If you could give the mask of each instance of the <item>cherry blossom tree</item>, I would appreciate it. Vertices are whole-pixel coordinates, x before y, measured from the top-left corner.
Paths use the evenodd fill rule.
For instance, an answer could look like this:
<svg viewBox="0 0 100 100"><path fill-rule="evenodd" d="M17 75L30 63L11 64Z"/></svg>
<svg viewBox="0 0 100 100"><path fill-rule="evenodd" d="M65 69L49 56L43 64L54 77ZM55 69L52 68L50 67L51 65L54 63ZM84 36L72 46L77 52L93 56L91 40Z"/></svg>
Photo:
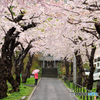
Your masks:
<svg viewBox="0 0 100 100"><path fill-rule="evenodd" d="M8 4L7 9L5 9L5 12L8 8L8 11L3 13L8 13L4 15L6 16L4 17L8 20L6 21L1 23L3 23L2 25L9 21L11 22L10 24L11 26L6 28L10 28L6 33L6 29L5 24L2 28L5 34L4 42L1 49L2 49L1 56L1 63L0 63L1 65L0 70L1 68L0 77L0 82L1 80L0 87L3 89L0 89L0 98L2 98L6 96L7 96L7 79L12 86L13 88L13 90L18 92L19 90L18 84L19 86L20 82L20 79L19 81L20 75L20 69L23 63L22 62L22 61L25 57L28 52L32 46L31 47L31 42L35 41L35 39L31 40L28 44L27 48L21 52L19 56L17 61L18 65L16 68L17 72L16 73L16 82L14 79L11 73L12 65L12 56L14 52L14 49L19 45L21 45L22 48L22 44L18 41L19 35L20 33L25 31L31 28L37 27L35 26L39 23L34 22L32 19L36 17L32 16L31 16L27 22L26 19L27 21L26 17L25 19L23 18L25 13L24 9L23 7L23 11L20 7L20 13L15 17L13 16L17 13L13 12L13 11L15 7L14 5L13 7L13 4L9 6ZM36 18L39 17L38 15ZM13 3L13 2L14 1L10 2ZM20 62L18 61L19 59L20 61ZM15 24L12 24L13 23Z"/></svg>
<svg viewBox="0 0 100 100"><path fill-rule="evenodd" d="M42 52L45 54L50 54L57 58L63 57L63 58L67 56L70 60L71 59L73 54L76 49L80 48L82 54L84 52L85 48L83 48L81 44L77 44L77 46L73 44L73 49L72 47L70 48L71 41L65 39L67 38L64 37L73 37L73 40L77 37L79 36L83 38L88 38L88 42L93 40L92 39L94 38L90 38L90 34L94 36L98 39L99 39L97 32L99 33L98 27L96 27L100 25L97 23L99 20L99 11L100 2L97 2L97 0L72 0L74 1L67 0L66 4L63 0L58 0L56 3L55 0L49 0L49 2L46 0L2 0L0 3L1 8L0 13L0 22L2 23L0 29L1 40L0 45L2 51L1 54L1 65L5 70L2 69L0 73L0 79L4 81L2 81L5 85L5 89L0 90L0 98L4 97L6 96L7 88L6 80L8 80L7 78L7 74L5 75L4 73L9 72L10 74L12 66L10 62L11 62L11 59L14 49L19 45L23 44L24 49L28 47L27 46L25 40L26 38L29 44L31 39L43 37L45 38L42 40L31 42L32 47L30 50L31 54L33 54L33 52ZM16 91L19 91L18 84L15 84L17 85L12 88L17 87ZM0 87L2 87L2 83L0 83ZM7 64L11 66L8 68ZM13 77L11 76L10 80ZM13 48L10 50L8 49ZM10 58L8 61L9 56ZM12 39L12 41L9 40ZM91 52L91 50L88 51ZM10 69L9 70L9 71L6 70ZM2 74L3 77L1 77ZM9 45L6 44L8 43Z"/></svg>
<svg viewBox="0 0 100 100"><path fill-rule="evenodd" d="M96 30L98 30L92 27L94 27L94 23L96 24L95 25L96 27L97 23L95 23L96 21L94 20L96 20L95 15L98 13L93 11L95 11L99 10L98 7L97 2L87 1L83 1L85 2L80 1L80 4L76 5L78 2L75 3L73 0L70 6L71 7L73 8L69 10L66 10L70 12L73 13L69 15L69 19L67 15L66 20L68 22L65 27L64 32L66 28L67 33L66 31L67 34L70 33L75 36L75 32L77 37L78 33L79 35L79 31L81 34L83 31L82 32L78 30L84 30L84 31L89 33L96 37L98 40L98 37L96 33ZM72 24L72 26L70 25L68 25L68 23ZM92 61L92 66L93 64L93 59L90 61ZM91 72L89 73L92 73L94 72L94 70ZM86 34L85 36L87 37L87 33L84 34ZM58 7L61 8L61 6ZM91 8L92 6L93 8L93 9ZM90 30L85 30L88 29ZM93 31L88 31L91 30ZM88 88L90 89L89 86ZM52 4L51 6L53 6ZM91 12L92 10L92 14ZM75 18L76 16L76 20ZM93 56L91 57L93 58ZM76 4L73 4L74 3ZM91 27L88 27L89 26Z"/></svg>

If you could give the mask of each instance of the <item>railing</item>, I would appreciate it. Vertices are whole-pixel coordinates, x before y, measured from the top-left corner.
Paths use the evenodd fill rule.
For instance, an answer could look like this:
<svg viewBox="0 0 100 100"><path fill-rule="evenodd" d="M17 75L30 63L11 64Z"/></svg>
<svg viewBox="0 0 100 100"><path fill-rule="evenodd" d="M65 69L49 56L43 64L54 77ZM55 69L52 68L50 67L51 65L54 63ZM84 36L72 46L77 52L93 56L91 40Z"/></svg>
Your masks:
<svg viewBox="0 0 100 100"><path fill-rule="evenodd" d="M72 82L66 77L62 78L64 79L64 81L71 90L72 92L71 91L71 96L75 96L73 95L79 96L77 97L81 99L78 100L82 99L80 100L100 100L100 96L96 97L97 95L97 93L95 92L93 92L78 84L75 84ZM99 99L96 99L97 98Z"/></svg>

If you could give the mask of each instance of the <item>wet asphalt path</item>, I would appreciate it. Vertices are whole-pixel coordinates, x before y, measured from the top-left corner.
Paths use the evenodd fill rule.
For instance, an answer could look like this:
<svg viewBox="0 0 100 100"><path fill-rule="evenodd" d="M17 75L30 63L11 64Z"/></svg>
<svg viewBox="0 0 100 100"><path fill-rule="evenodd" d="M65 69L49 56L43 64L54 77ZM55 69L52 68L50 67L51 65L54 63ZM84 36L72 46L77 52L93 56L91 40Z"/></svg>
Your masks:
<svg viewBox="0 0 100 100"><path fill-rule="evenodd" d="M31 100L77 100L75 98L70 96L70 93L67 88L63 85L62 81L58 80L60 79L54 78L42 78L40 81L39 85L37 86L35 91L32 96Z"/></svg>

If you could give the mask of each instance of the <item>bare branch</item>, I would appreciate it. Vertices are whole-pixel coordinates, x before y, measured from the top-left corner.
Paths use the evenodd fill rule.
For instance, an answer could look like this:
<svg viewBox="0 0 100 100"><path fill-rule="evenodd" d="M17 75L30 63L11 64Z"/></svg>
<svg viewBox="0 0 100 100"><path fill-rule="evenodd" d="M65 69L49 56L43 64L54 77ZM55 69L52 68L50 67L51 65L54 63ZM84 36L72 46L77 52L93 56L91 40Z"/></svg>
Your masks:
<svg viewBox="0 0 100 100"><path fill-rule="evenodd" d="M8 7L7 7L11 15L13 20L14 20L14 17L12 12L11 9L12 6Z"/></svg>
<svg viewBox="0 0 100 100"><path fill-rule="evenodd" d="M22 19L24 16L25 12L20 10L20 14L15 18L14 19L13 13L14 13L11 9L12 6L8 7L8 9L12 17L12 19L6 16L5 17L9 20L16 23L24 19Z"/></svg>
<svg viewBox="0 0 100 100"><path fill-rule="evenodd" d="M99 39L99 38L96 33L96 31L90 31L86 29L83 27L84 28L80 30L83 31L84 33L84 31L93 35L98 39Z"/></svg>
<svg viewBox="0 0 100 100"><path fill-rule="evenodd" d="M6 16L5 16L9 21L13 22L13 20Z"/></svg>
<svg viewBox="0 0 100 100"><path fill-rule="evenodd" d="M82 37L78 36L78 39L83 42L83 41Z"/></svg>
<svg viewBox="0 0 100 100"><path fill-rule="evenodd" d="M71 24L75 24L74 25L81 23L79 22L73 22L69 20L67 22Z"/></svg>
<svg viewBox="0 0 100 100"><path fill-rule="evenodd" d="M94 9L90 7L88 7L85 9L92 11L96 11L100 10L99 8L96 8Z"/></svg>
<svg viewBox="0 0 100 100"><path fill-rule="evenodd" d="M14 20L15 24L16 23L20 21L24 19L22 19L24 16L25 12L20 10L20 12L21 14L17 16Z"/></svg>
<svg viewBox="0 0 100 100"><path fill-rule="evenodd" d="M31 18L30 16L30 19L35 18L41 17L39 16L44 12L41 12L41 14L37 16L34 16L34 14Z"/></svg>
<svg viewBox="0 0 100 100"><path fill-rule="evenodd" d="M30 42L33 42L43 38L45 37L38 37L36 38L31 40Z"/></svg>
<svg viewBox="0 0 100 100"><path fill-rule="evenodd" d="M19 23L18 23L21 27L23 30L21 31L24 31L30 28L35 27L37 27L35 26L39 23L37 23L31 22L33 23L28 23L28 25L22 25Z"/></svg>
<svg viewBox="0 0 100 100"><path fill-rule="evenodd" d="M87 4L85 5L89 4L85 2L88 0L84 0L83 4Z"/></svg>
<svg viewBox="0 0 100 100"><path fill-rule="evenodd" d="M95 30L97 29L87 27L83 27L91 30Z"/></svg>
<svg viewBox="0 0 100 100"><path fill-rule="evenodd" d="M22 49L23 52L24 48L22 44L22 43L19 42L20 45ZM20 51L20 47L18 45L18 47Z"/></svg>
<svg viewBox="0 0 100 100"><path fill-rule="evenodd" d="M18 36L20 33L18 30L13 36L13 38L18 37Z"/></svg>
<svg viewBox="0 0 100 100"><path fill-rule="evenodd" d="M63 8L62 7L63 10L74 13L78 15L81 15L77 12L71 11L67 9Z"/></svg>
<svg viewBox="0 0 100 100"><path fill-rule="evenodd" d="M25 37L24 41L27 43L29 43L27 39Z"/></svg>
<svg viewBox="0 0 100 100"><path fill-rule="evenodd" d="M98 6L96 1L96 6L99 10L99 6Z"/></svg>
<svg viewBox="0 0 100 100"><path fill-rule="evenodd" d="M89 7L86 7L86 9L92 11L96 11L100 10L99 6L100 7L100 5L96 4L98 3L96 1L95 3L90 5L88 4Z"/></svg>
<svg viewBox="0 0 100 100"><path fill-rule="evenodd" d="M82 22L85 23L95 23L95 21L85 21L87 22Z"/></svg>
<svg viewBox="0 0 100 100"><path fill-rule="evenodd" d="M17 47L17 45L20 50L20 47L18 45L20 45L22 49L23 50L24 50L23 46L21 42L16 42L14 45L14 47Z"/></svg>
<svg viewBox="0 0 100 100"><path fill-rule="evenodd" d="M82 22L81 20L77 20L68 18L67 22L71 24L78 24ZM78 22L75 22L76 21Z"/></svg>
<svg viewBox="0 0 100 100"><path fill-rule="evenodd" d="M1 26L1 27L5 34L7 34L4 28Z"/></svg>
<svg viewBox="0 0 100 100"><path fill-rule="evenodd" d="M71 38L67 38L70 40L71 40L76 46L78 41L76 40L72 40Z"/></svg>
<svg viewBox="0 0 100 100"><path fill-rule="evenodd" d="M73 19L68 18L68 21L67 22L71 24L75 24L84 23L97 23L94 21L85 21Z"/></svg>
<svg viewBox="0 0 100 100"><path fill-rule="evenodd" d="M75 24L84 23L96 23L96 21L85 21L79 20L68 18L68 21L67 22L71 24Z"/></svg>

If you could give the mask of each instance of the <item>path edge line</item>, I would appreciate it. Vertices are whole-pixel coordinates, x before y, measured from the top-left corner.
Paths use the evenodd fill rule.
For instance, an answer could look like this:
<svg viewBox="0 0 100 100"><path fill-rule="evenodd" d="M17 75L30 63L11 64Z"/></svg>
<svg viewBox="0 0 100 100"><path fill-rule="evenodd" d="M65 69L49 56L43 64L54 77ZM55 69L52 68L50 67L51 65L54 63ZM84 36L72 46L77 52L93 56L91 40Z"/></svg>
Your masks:
<svg viewBox="0 0 100 100"><path fill-rule="evenodd" d="M41 78L40 78L38 82L37 86L35 86L33 90L28 99L29 100L31 100L32 96L34 93L36 89L40 82Z"/></svg>
<svg viewBox="0 0 100 100"><path fill-rule="evenodd" d="M63 87L67 87L66 88L71 94L71 89L68 88L61 79L58 79L63 82L61 83L65 86ZM76 100L80 100L75 96L74 96Z"/></svg>

